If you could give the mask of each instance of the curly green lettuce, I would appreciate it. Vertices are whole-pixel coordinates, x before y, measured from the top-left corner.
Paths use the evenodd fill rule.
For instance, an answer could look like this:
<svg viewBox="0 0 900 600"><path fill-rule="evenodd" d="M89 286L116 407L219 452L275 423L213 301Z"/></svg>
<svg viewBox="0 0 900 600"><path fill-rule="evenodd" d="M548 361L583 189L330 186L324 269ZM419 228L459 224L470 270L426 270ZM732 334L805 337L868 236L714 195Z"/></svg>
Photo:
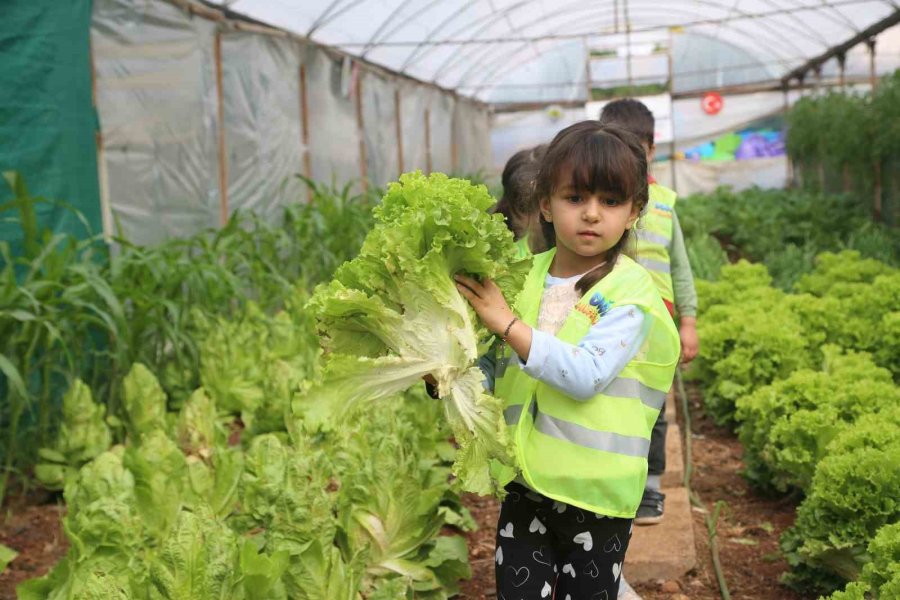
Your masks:
<svg viewBox="0 0 900 600"><path fill-rule="evenodd" d="M483 375L474 363L493 338L457 290L451 276L459 272L495 279L507 298L512 300L521 289L529 264L518 260L512 236L499 216L487 214L494 201L484 187L440 174L413 173L401 176L399 183L392 184L376 214L377 223L366 239L358 257L339 268L332 282L318 287L309 305L318 317L318 329L327 354L322 381L294 401L294 411L311 427L329 427L356 404L386 398L418 384L425 375L432 375L460 450L453 470L467 490L486 495L513 477L513 461L503 421L501 401L483 392Z"/></svg>

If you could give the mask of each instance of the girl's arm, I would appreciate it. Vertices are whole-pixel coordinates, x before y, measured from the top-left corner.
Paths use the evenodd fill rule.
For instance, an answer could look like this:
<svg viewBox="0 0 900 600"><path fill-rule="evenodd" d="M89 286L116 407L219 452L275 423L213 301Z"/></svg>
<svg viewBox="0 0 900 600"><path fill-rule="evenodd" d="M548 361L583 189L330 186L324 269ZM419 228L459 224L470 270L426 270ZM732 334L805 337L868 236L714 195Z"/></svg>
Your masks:
<svg viewBox="0 0 900 600"><path fill-rule="evenodd" d="M587 400L604 390L636 355L643 343L647 333L645 323L649 323L641 309L635 306L625 305L609 310L577 345L566 343L547 333L534 330L530 354L526 360L519 359L519 365L525 373L555 388L576 400Z"/></svg>
<svg viewBox="0 0 900 600"><path fill-rule="evenodd" d="M467 298L484 323L493 333L506 336L507 342L520 359L520 366L532 376L577 399L589 399L604 389L635 356L643 343L649 322L639 308L625 305L611 310L592 327L588 334L577 346L563 342L554 336L533 329L515 318L497 286L488 278L482 284L466 276L456 275L457 286L461 294Z"/></svg>

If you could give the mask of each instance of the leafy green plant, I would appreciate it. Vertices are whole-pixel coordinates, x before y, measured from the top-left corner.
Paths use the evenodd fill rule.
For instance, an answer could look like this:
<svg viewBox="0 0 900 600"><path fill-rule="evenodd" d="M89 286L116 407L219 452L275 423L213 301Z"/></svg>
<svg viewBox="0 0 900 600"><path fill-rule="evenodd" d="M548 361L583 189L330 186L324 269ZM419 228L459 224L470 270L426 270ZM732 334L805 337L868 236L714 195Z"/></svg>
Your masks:
<svg viewBox="0 0 900 600"><path fill-rule="evenodd" d="M877 412L900 404L900 390L893 383L890 372L874 365L869 356L851 353L843 354L839 347L829 346L824 349L825 358L821 370L799 369L786 378L760 388L737 400L736 420L740 423L738 428L744 449L745 475L758 486L771 486L783 492L794 486L805 491L809 486L819 461L830 451L829 444L838 434L852 425L862 415Z"/></svg>
<svg viewBox="0 0 900 600"><path fill-rule="evenodd" d="M900 442L896 413L888 419L881 415L879 426L894 424L892 436L876 438L870 435L867 439L880 442L844 452L832 452L819 463L806 498L799 508L796 524L782 537L782 547L789 562L796 569L789 580L807 587L818 587L824 591L831 591L841 586L842 582L857 579L864 564L868 561L866 550L869 542L883 526L900 522L900 502L894 492L900 484ZM850 428L842 437L859 437L860 432ZM846 443L840 437L834 441L834 450ZM861 427L871 428L874 421L868 420Z"/></svg>
<svg viewBox="0 0 900 600"><path fill-rule="evenodd" d="M493 201L484 187L436 173L426 177L419 173L402 175L399 183L392 184L376 214L377 224L367 237L359 256L339 268L332 283L318 287L309 305L316 313L327 354L322 380L294 402L294 412L302 417L307 428L324 426L358 402L373 402L406 389L428 374L436 378L438 395L445 400L446 412L460 450L454 471L467 490L487 494L497 487L489 466L512 465L499 399L484 394L481 371L474 363L492 337L454 285L452 275L461 272L494 279L509 299L521 288L529 264L518 260L511 236L500 216L486 213Z"/></svg>

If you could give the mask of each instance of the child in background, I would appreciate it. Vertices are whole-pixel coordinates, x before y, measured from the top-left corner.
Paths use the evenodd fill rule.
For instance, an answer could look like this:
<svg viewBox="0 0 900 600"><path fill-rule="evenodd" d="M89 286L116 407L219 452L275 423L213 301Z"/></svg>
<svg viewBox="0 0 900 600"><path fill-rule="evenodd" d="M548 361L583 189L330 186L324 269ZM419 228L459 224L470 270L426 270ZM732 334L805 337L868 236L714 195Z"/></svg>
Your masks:
<svg viewBox="0 0 900 600"><path fill-rule="evenodd" d="M530 256L533 250L544 250L538 225L538 209L534 194L535 183L540 167L540 160L546 152L547 144L516 152L505 165L501 178L503 189L503 195L493 211L504 215L507 226L513 233L522 257Z"/></svg>
<svg viewBox="0 0 900 600"><path fill-rule="evenodd" d="M678 314L683 363L688 363L696 357L699 349L699 342L696 330L697 296L681 229L674 209L676 197L675 192L655 182L649 175L649 205L640 227L636 231L636 256L638 262L648 269L672 317ZM647 486L634 523L641 525L659 524L663 516L665 495L660 492L660 480L665 468L665 438L667 427L665 411L661 411L651 440ZM652 161L655 149L654 140L655 120L651 111L640 101L633 99L621 99L609 103L602 109L600 121L604 124L623 128L640 138L649 165Z"/></svg>
<svg viewBox="0 0 900 600"><path fill-rule="evenodd" d="M621 252L648 198L646 157L636 137L622 130L586 120L560 131L546 151L536 181L542 231L550 250L535 256L524 287L512 310L494 282L456 275L458 287L488 328L506 341L493 371L494 393L504 401L504 414L522 473L508 488L499 519L495 563L498 599L553 598L560 600L615 599L633 522L645 485L651 431L672 381L679 354L678 332L647 271Z"/></svg>

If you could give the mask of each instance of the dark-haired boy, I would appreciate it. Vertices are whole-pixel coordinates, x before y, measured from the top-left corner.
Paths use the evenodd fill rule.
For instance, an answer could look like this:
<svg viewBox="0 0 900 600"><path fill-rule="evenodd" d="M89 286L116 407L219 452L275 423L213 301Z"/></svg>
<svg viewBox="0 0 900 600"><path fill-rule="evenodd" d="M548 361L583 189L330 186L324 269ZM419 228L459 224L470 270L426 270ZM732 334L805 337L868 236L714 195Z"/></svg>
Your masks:
<svg viewBox="0 0 900 600"><path fill-rule="evenodd" d="M649 202L640 227L635 228L637 261L648 270L674 319L678 315L683 364L689 363L697 355L699 344L696 328L697 296L681 229L675 211L676 193L656 182L651 176L649 180ZM634 522L638 525L651 525L659 523L663 517L665 496L660 490L660 479L665 470L665 439L667 423L663 409L653 430L648 461L648 478L643 498ZM636 135L640 140L647 154L648 166L652 161L655 150L654 136L655 122L653 114L643 103L635 99L628 98L613 101L604 106L600 116L601 123L619 126Z"/></svg>

